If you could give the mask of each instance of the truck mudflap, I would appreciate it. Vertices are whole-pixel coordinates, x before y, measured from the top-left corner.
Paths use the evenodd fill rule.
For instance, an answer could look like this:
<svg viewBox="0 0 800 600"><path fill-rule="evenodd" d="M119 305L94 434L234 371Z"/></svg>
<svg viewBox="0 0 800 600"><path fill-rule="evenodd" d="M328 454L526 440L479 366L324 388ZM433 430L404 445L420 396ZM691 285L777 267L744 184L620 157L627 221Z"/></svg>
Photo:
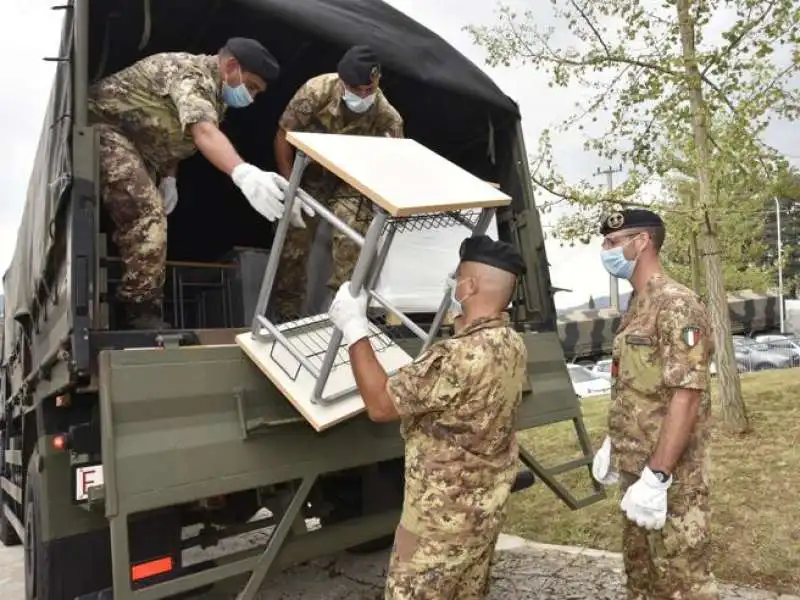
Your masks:
<svg viewBox="0 0 800 600"><path fill-rule="evenodd" d="M113 596L118 600L163 598L233 577L251 574L240 599L252 598L268 574L297 563L333 553L393 533L399 518L399 506L309 530L304 513L320 480L338 472L401 458L404 449L396 424L376 424L361 415L319 434L312 428L236 345L220 345L118 350L105 350L99 353L99 383L102 459L102 482L86 490L87 503L103 509L109 522L112 554ZM255 490L272 515L238 524L216 533L217 539L273 527L266 544L217 556L205 566L172 564L156 556L144 570L166 565L153 579L137 577L136 565L131 564L129 519L139 514L168 507L184 506L246 490ZM536 476L573 509L603 498L601 489L588 498L574 498L555 478L569 469L588 468L592 450L581 418L580 407L568 378L556 333L529 333L525 335L529 356L530 385L524 394L519 417L518 430L571 420L585 457L545 469L528 450L521 449L520 460L531 471L522 471L514 487L524 490ZM180 542L183 549L209 544L203 533Z"/></svg>

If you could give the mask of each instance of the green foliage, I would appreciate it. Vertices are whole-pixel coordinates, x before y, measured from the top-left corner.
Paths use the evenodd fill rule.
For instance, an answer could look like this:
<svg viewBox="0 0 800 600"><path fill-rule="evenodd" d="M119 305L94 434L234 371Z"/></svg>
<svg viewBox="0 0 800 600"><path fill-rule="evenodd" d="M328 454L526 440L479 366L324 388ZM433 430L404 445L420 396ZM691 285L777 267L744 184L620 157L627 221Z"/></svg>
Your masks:
<svg viewBox="0 0 800 600"><path fill-rule="evenodd" d="M776 263L764 260L770 242L764 237L765 209L763 194L725 193L720 192L715 199L716 230L723 266L725 288L729 291L745 289L764 291L775 282ZM693 180L673 179L668 182L669 195L674 198L674 210L666 214L667 238L661 254L665 267L674 278L691 287L692 283L691 254L691 235L700 233L699 223L693 219L690 207L692 199L697 197L697 185ZM702 269L699 273L701 290L705 289L705 278Z"/></svg>
<svg viewBox="0 0 800 600"><path fill-rule="evenodd" d="M750 238L763 220L763 207L774 182L786 176L787 162L761 139L766 128L776 118L795 120L800 109L800 92L788 84L798 71L800 6L791 0L711 0L693 3L695 38L712 151L710 169L713 204L691 203L668 182L664 195L654 201L640 198L641 185L654 178L697 178L698 168L689 95L690 83L684 67L675 0L656 3L639 0L550 0L551 16L545 3L521 14L501 5L495 26L467 26L475 43L485 48L489 66L527 65L550 74L550 87L578 86L582 91L573 116L542 133L531 170L535 184L581 209L557 223L555 234L563 239L586 242L594 234L600 213L627 205L648 205L658 209L670 224L670 253L676 274L686 265L679 259L690 233L708 222L730 242L723 245L732 280L754 284L768 281L767 272L750 273L759 244L740 243L743 231ZM567 182L553 161L551 138L560 132L577 129L585 133L585 149L612 163L626 165L626 180L611 193L595 181ZM716 27L727 14L729 23L718 39L711 39L712 20ZM537 25L550 16L559 24L558 30Z"/></svg>

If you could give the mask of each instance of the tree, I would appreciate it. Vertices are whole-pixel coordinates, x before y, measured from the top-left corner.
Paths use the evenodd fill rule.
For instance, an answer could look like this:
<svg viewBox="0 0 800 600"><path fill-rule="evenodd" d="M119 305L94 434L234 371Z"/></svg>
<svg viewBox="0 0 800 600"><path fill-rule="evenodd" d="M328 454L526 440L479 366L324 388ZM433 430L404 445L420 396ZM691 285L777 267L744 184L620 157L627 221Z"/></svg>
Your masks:
<svg viewBox="0 0 800 600"><path fill-rule="evenodd" d="M769 222L766 218L762 195L734 194L730 196L720 195L717 201L718 226L717 230L721 254L724 258L723 264L725 289L730 292L745 289L763 292L774 284L776 273L776 260L766 260L770 242L765 234ZM662 262L667 272L675 279L695 289L705 297L706 281L704 272L695 256L699 257L699 250L696 246L696 231L688 212L692 199L697 196L697 186L692 182L675 182L673 191L677 207L685 210L665 214L665 220L668 236L661 254Z"/></svg>
<svg viewBox="0 0 800 600"><path fill-rule="evenodd" d="M627 179L611 193L586 182L570 186L553 164L549 130L542 133L539 154L532 167L534 184L583 208L583 212L560 222L555 232L565 238L587 240L596 226L598 213L628 203L643 203L634 196L652 177L667 178L676 175L690 184L684 197L662 199L658 207L665 215L678 215L685 220L698 286L700 273L698 257L702 257L703 275L713 325L723 421L731 430L745 432L749 424L733 353L720 240L721 215L736 197L763 195L766 186L788 168L780 155L762 141L762 134L773 118L797 118L799 93L788 85L798 68L798 31L800 9L790 0L666 0L659 5L641 0L551 0L554 15L572 35L574 45L563 39L554 40L554 28L544 31L535 24L542 16L543 5L520 16L508 7L501 7L497 26L467 26L475 42L488 50L487 63L493 66L522 62L551 74L551 86L565 87L575 83L595 92L588 103L578 103L577 112L560 127L584 129L587 119L595 130L607 119L608 125L601 134L587 135L585 148L614 163L622 161L627 167ZM732 22L716 44L711 39L710 22L725 11ZM775 49L787 49L790 57L779 56Z"/></svg>
<svg viewBox="0 0 800 600"><path fill-rule="evenodd" d="M596 308L595 300L594 299L592 295L591 294L589 300L588 305L588 309L592 310Z"/></svg>
<svg viewBox="0 0 800 600"><path fill-rule="evenodd" d="M765 247L763 259L765 265L777 267L777 220L775 200L777 199L780 208L781 222L781 243L783 259L783 278L785 295L792 297L800 296L800 171L793 170L776 184L771 196L767 199L764 208L765 218L763 228L763 240Z"/></svg>

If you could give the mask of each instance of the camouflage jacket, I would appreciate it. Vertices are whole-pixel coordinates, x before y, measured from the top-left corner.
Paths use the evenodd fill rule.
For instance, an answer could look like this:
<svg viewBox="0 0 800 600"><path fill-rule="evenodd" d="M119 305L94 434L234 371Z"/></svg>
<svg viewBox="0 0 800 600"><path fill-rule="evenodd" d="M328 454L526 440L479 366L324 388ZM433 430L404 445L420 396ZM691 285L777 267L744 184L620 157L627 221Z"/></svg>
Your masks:
<svg viewBox="0 0 800 600"><path fill-rule="evenodd" d="M292 131L357 135L403 137L403 119L380 89L376 92L376 98L371 108L362 114L355 114L346 109L343 99L344 87L337 73L328 73L311 78L297 91L286 107L279 121L279 126L286 131ZM313 162L307 167L302 184L309 191L317 195L319 200L326 200L341 182L337 177Z"/></svg>
<svg viewBox="0 0 800 600"><path fill-rule="evenodd" d="M97 82L89 89L89 112L92 123L100 122L113 126L132 141L150 167L160 173L197 151L188 127L199 122L210 122L218 126L224 115L225 107L221 97L221 77L216 56L181 53L160 53L145 58L132 65Z"/></svg>
<svg viewBox="0 0 800 600"><path fill-rule="evenodd" d="M614 342L612 365L612 404L609 412L608 423L615 463L619 470L638 475L654 451L669 404L677 388L698 389L702 394L700 413L688 446L680 461L679 468L694 470L703 464L709 431L710 393L708 364L713 350L712 334L708 311L693 291L662 275L655 275L647 284L645 291L635 299L623 317Z"/></svg>
<svg viewBox="0 0 800 600"><path fill-rule="evenodd" d="M402 433L405 440L405 497L401 525L413 533L431 538L483 538L497 534L503 518L505 505L517 471L518 449L514 430L527 363L527 352L522 338L510 327L508 316L504 315L476 321L449 339L438 342L427 351L388 380L388 391L402 418Z"/></svg>

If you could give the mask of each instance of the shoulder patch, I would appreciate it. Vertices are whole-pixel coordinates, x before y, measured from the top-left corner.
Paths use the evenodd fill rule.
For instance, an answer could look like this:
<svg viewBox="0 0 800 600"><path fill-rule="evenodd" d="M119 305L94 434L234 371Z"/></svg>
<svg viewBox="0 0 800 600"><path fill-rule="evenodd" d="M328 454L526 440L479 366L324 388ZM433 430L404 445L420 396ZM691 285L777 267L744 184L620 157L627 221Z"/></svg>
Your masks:
<svg viewBox="0 0 800 600"><path fill-rule="evenodd" d="M699 342L702 336L700 328L696 326L691 325L683 328L682 333L682 338L684 342L687 346L691 348L696 346Z"/></svg>

